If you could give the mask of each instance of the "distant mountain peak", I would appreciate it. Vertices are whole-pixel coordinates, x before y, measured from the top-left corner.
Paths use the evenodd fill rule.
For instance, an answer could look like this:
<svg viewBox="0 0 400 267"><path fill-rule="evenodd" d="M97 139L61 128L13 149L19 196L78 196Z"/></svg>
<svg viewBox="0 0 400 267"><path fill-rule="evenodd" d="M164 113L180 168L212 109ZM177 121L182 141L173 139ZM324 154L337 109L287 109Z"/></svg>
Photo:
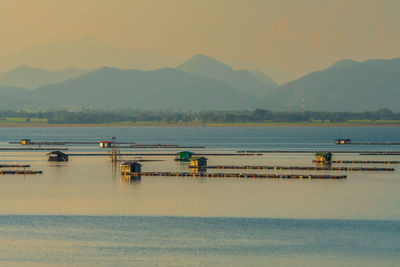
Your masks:
<svg viewBox="0 0 400 267"><path fill-rule="evenodd" d="M102 66L94 70L96 72L108 71L112 71L115 70L113 71L122 70L116 67Z"/></svg>
<svg viewBox="0 0 400 267"><path fill-rule="evenodd" d="M192 56L191 59L195 59L206 60L218 61L217 60L209 56L202 54L196 54Z"/></svg>
<svg viewBox="0 0 400 267"><path fill-rule="evenodd" d="M277 83L266 75L265 74L264 72L258 69L253 71L252 70L252 74L261 82L267 86L272 87L277 87L278 85Z"/></svg>
<svg viewBox="0 0 400 267"><path fill-rule="evenodd" d="M199 54L193 56L176 68L180 70L193 75L210 78L221 82L241 92L248 94L259 96L263 96L270 92L268 91L277 85L274 82L262 73L257 73L255 74L247 70L236 70L229 66L215 59L205 55Z"/></svg>
<svg viewBox="0 0 400 267"><path fill-rule="evenodd" d="M26 65L22 65L20 66L19 66L13 69L15 72L15 70L19 70L34 69L39 69L31 66Z"/></svg>
<svg viewBox="0 0 400 267"><path fill-rule="evenodd" d="M349 59L343 59L341 60L340 60L331 65L330 68L345 68L354 66L360 64L360 62Z"/></svg>
<svg viewBox="0 0 400 267"><path fill-rule="evenodd" d="M211 57L201 54L196 54L177 67L179 69L183 70L187 70L195 68L206 68L210 67L215 68L230 70L234 70L231 67Z"/></svg>

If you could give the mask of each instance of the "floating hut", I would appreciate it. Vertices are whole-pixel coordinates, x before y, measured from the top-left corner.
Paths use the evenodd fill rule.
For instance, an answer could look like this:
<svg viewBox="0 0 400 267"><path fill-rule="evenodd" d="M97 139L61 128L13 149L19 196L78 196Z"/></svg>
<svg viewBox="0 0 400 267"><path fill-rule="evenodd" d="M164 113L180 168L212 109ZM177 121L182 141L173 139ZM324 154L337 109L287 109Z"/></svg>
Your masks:
<svg viewBox="0 0 400 267"><path fill-rule="evenodd" d="M67 162L69 159L68 155L60 151L53 151L49 153L48 154L48 161L65 162Z"/></svg>
<svg viewBox="0 0 400 267"><path fill-rule="evenodd" d="M98 144L100 144L100 148L108 148L112 147L113 142L111 141L102 141Z"/></svg>
<svg viewBox="0 0 400 267"><path fill-rule="evenodd" d="M332 153L330 152L324 152L318 151L320 152L316 152L316 160L317 162L327 164L332 162Z"/></svg>
<svg viewBox="0 0 400 267"><path fill-rule="evenodd" d="M189 166L192 168L206 168L207 166L207 158L203 157L193 157L189 159L191 160L190 161Z"/></svg>
<svg viewBox="0 0 400 267"><path fill-rule="evenodd" d="M31 139L22 139L20 143L22 144L20 145L27 145L31 144Z"/></svg>
<svg viewBox="0 0 400 267"><path fill-rule="evenodd" d="M141 164L135 161L129 161L121 164L121 174L126 175L124 174L131 173L137 173L141 172Z"/></svg>
<svg viewBox="0 0 400 267"><path fill-rule="evenodd" d="M351 139L336 139L335 142L335 144L351 144Z"/></svg>
<svg viewBox="0 0 400 267"><path fill-rule="evenodd" d="M174 160L180 161L189 162L192 157L194 154L193 152L187 151L183 151L178 153L179 157Z"/></svg>

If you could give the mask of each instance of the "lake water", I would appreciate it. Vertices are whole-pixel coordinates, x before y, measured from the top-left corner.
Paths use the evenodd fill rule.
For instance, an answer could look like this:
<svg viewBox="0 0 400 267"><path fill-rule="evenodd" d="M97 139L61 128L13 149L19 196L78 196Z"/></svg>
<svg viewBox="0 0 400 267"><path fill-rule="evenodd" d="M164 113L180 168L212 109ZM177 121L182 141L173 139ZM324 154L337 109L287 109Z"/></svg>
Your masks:
<svg viewBox="0 0 400 267"><path fill-rule="evenodd" d="M120 266L134 265L205 266L247 265L251 266L274 265L282 266L315 265L341 266L345 265L396 266L400 265L400 184L399 165L373 165L373 167L395 167L395 172L283 171L239 170L248 173L284 173L348 175L346 180L257 179L169 177L143 177L139 180L121 180L119 166L111 163L108 157L92 156L71 156L68 163L47 162L44 151L0 151L0 163L24 163L32 165L32 169L44 171L43 175L1 175L0 183L0 265L9 266L99 265ZM332 142L338 138L350 138L354 141L400 142L400 128L336 127L210 128L206 127L192 128L125 127L115 128L90 127L86 128L0 128L0 147L13 147L8 142L28 138L34 141L91 141L110 140L113 135L120 141L134 141L138 143L165 143L192 146L205 146L205 149L189 149L199 153L226 153L241 150L357 150L400 151L400 146L337 146ZM314 166L312 153L273 153L260 156L208 156L210 165L271 165ZM157 160L143 162L143 171L188 171L187 164L175 162L172 156L127 156L123 159ZM400 160L400 156L361 156L355 153L334 154L335 160ZM105 152L96 145L68 146L67 154ZM176 153L178 149L120 149L124 152L157 153ZM230 173L237 170L223 170Z"/></svg>

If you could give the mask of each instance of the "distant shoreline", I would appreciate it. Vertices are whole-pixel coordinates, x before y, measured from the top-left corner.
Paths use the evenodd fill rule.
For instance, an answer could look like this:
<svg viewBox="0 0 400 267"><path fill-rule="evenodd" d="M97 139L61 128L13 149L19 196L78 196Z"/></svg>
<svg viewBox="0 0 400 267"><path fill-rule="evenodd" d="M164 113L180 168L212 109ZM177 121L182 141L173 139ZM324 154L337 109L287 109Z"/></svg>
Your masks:
<svg viewBox="0 0 400 267"><path fill-rule="evenodd" d="M37 123L0 123L0 128L35 128L72 127L70 128L77 127L400 127L400 123L370 123L372 122L360 123L348 122L334 123L322 122L324 123L314 122L281 123L273 123L269 122L265 123L204 123L206 124L198 123L170 123L172 124L165 123L143 122L134 123L94 123L72 124L59 124Z"/></svg>

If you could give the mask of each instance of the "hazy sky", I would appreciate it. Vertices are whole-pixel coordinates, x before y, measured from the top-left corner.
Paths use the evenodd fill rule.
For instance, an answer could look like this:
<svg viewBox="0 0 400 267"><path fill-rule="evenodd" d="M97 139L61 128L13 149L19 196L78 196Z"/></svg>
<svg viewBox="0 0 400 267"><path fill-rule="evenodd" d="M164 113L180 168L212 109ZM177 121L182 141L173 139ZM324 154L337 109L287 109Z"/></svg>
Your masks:
<svg viewBox="0 0 400 267"><path fill-rule="evenodd" d="M175 58L184 59L194 54L202 53L228 62L248 62L269 66L296 76L325 67L342 58L349 58L360 60L371 58L391 58L400 56L400 0L275 0L114 0L20 0L0 0L0 58L37 45L91 38L119 47L136 50L155 51Z"/></svg>

